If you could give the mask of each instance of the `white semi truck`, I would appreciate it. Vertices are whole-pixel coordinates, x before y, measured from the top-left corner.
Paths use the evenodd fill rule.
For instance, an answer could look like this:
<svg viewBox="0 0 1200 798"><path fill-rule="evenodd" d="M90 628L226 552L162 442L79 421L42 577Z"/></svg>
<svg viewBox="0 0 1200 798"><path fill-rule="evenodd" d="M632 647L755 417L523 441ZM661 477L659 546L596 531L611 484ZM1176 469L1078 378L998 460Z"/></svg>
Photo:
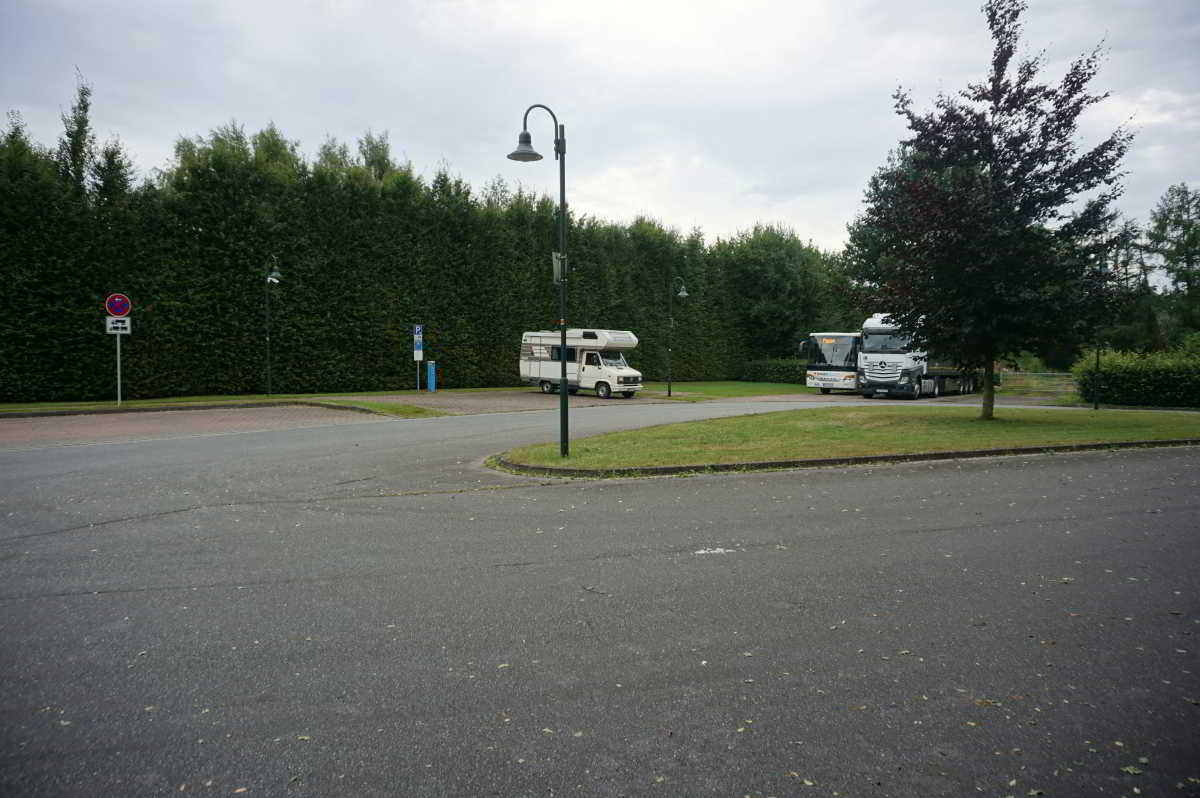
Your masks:
<svg viewBox="0 0 1200 798"><path fill-rule="evenodd" d="M566 359L568 387L569 393L574 393L581 388L595 391L598 397L607 399L616 391L626 398L633 398L642 387L642 374L628 365L623 354L635 348L639 342L635 334L628 331L589 329L568 329ZM538 385L544 393L553 393L558 390L561 379L562 360L560 331L523 332L519 363L522 383Z"/></svg>
<svg viewBox="0 0 1200 798"><path fill-rule="evenodd" d="M970 393L976 389L977 377L973 372L964 370L951 363L942 362L924 351L913 349L909 337L894 324L886 314L876 314L864 321L856 387L863 397L896 396L918 399L924 396L935 397L947 392Z"/></svg>

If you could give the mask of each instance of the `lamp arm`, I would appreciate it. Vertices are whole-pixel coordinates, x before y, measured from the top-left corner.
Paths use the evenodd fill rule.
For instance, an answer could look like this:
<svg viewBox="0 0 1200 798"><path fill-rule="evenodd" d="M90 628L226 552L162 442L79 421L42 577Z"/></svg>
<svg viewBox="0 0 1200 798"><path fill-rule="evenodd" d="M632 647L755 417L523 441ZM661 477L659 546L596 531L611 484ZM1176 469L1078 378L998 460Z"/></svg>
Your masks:
<svg viewBox="0 0 1200 798"><path fill-rule="evenodd" d="M546 111L551 117L554 125L555 133L555 140L554 138L556 160L565 153L565 132L562 126L559 125L557 118L553 111L548 106L541 104L533 104L525 112L523 118L523 131L528 131L528 116L530 112L536 108L540 108Z"/></svg>

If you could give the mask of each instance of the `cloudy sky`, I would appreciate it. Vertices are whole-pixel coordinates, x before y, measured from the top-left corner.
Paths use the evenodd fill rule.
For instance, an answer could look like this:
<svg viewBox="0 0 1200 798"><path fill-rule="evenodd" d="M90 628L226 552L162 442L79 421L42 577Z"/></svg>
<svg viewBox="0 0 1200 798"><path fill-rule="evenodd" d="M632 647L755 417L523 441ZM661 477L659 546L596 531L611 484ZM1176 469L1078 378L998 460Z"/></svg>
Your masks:
<svg viewBox="0 0 1200 798"><path fill-rule="evenodd" d="M35 140L52 145L74 96L76 68L93 87L93 124L102 140L118 136L143 175L169 164L174 142L236 119L251 133L273 122L311 157L328 136L353 144L364 131L388 132L394 154L428 177L443 167L479 188L495 177L557 196L557 169L552 157L553 123L539 110L529 120L535 146L549 157L533 165L508 161L525 109L534 102L549 105L567 129L567 196L574 212L623 222L645 214L684 232L698 226L710 242L761 223L781 223L825 248L840 248L868 178L905 133L889 98L898 85L911 90L920 108L986 74L992 49L978 0L588 0L36 0L0 0L0 107L19 111ZM1128 122L1138 135L1126 160L1124 212L1142 221L1171 183L1200 184L1200 0L1029 0L1024 41L1027 51L1046 50L1048 80L1058 80L1069 61L1104 40L1109 56L1093 87L1113 95L1085 119L1083 144L1096 143L1118 125Z"/></svg>

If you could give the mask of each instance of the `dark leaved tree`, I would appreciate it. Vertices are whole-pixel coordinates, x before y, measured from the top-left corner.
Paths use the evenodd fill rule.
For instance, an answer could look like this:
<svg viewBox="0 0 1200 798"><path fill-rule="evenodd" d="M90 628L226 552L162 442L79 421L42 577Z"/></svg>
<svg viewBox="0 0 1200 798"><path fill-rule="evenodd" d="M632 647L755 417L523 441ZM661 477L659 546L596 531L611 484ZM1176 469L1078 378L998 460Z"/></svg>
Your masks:
<svg viewBox="0 0 1200 798"><path fill-rule="evenodd" d="M1091 149L1081 153L1076 135L1080 115L1108 95L1089 93L1088 86L1097 73L1101 54L1099 47L1075 60L1057 86L1041 83L1042 54L1014 61L1020 39L1023 0L989 0L983 8L995 44L989 76L953 95L939 94L932 111L918 114L907 91L897 91L895 107L912 134L872 178L865 196L866 211L850 226L847 265L872 310L888 313L923 348L985 372L982 420L994 417L994 363L1029 349L1044 349L1058 336L1077 336L1094 324L1111 297L1108 256L1117 239L1111 202L1121 193L1118 168L1132 135L1121 127Z"/></svg>

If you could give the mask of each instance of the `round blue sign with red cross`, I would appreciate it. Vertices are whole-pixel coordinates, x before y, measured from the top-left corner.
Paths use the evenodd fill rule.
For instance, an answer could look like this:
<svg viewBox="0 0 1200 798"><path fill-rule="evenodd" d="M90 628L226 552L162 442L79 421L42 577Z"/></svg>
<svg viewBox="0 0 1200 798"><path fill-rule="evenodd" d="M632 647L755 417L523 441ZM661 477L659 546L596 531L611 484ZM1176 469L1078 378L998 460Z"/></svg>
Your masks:
<svg viewBox="0 0 1200 798"><path fill-rule="evenodd" d="M127 316L132 311L132 305L130 300L126 295L119 293L115 293L107 297L105 307L109 315L119 317Z"/></svg>

